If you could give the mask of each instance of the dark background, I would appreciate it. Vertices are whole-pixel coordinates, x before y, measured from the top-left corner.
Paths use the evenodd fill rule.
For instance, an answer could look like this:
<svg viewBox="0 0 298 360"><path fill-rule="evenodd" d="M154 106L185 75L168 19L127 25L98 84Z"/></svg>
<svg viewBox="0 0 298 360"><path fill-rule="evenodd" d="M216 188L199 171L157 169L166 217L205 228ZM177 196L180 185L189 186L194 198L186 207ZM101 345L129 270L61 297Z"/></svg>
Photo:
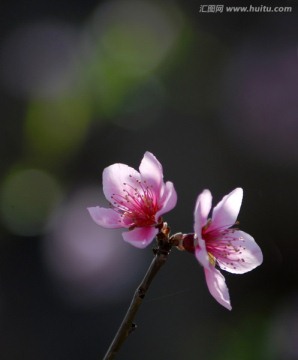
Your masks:
<svg viewBox="0 0 298 360"><path fill-rule="evenodd" d="M244 188L244 199L239 217L241 228L253 236L263 250L264 264L252 272L242 275L225 274L233 307L231 312L220 306L208 292L202 270L193 256L173 250L166 265L153 283L136 319L138 327L123 346L117 358L131 360L199 359L214 360L298 360L298 250L297 243L298 191L298 72L297 19L298 5L296 1L272 2L264 6L292 6L292 13L252 13L200 13L200 6L215 2L175 1L45 1L5 1L1 2L0 69L1 152L0 215L0 358L6 360L73 360L102 358L124 315L133 293L150 263L153 255L151 249L139 250L123 242L120 231L100 229L89 217L85 207L106 204L101 192L101 175L103 168L118 161L137 168L146 150L153 152L163 165L165 178L174 182L178 195L177 207L164 217L174 232L192 232L193 210L197 195L205 188L210 189L216 202L237 186ZM256 3L226 1L215 5L260 6Z"/></svg>

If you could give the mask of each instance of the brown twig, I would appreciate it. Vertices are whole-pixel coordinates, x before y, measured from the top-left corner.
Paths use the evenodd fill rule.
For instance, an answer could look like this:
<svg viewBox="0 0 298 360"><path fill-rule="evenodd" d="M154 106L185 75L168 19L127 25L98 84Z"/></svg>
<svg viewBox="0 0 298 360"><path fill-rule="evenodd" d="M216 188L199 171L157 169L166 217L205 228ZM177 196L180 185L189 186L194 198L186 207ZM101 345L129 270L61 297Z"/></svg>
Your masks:
<svg viewBox="0 0 298 360"><path fill-rule="evenodd" d="M122 345L130 333L134 331L136 327L133 321L140 306L143 300L152 281L160 269L165 263L173 245L169 240L169 229L166 223L164 223L162 228L157 237L158 245L157 249L154 249L155 256L148 269L142 281L136 290L130 305L124 318L103 360L110 360L114 359Z"/></svg>

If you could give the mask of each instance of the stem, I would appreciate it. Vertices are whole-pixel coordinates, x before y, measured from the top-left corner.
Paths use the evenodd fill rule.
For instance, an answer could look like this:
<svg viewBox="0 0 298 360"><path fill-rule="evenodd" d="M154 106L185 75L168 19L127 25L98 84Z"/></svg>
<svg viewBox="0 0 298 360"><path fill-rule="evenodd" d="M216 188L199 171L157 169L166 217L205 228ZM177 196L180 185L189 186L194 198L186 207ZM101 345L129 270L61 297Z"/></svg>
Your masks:
<svg viewBox="0 0 298 360"><path fill-rule="evenodd" d="M133 321L140 306L143 300L152 281L160 269L165 263L170 252L172 245L169 241L168 234L169 230L166 224L164 224L164 227L161 231L157 236L158 244L158 248L154 250L155 256L152 261L142 281L136 290L130 305L124 318L103 360L110 360L114 359L122 345L130 333L135 330L136 326Z"/></svg>

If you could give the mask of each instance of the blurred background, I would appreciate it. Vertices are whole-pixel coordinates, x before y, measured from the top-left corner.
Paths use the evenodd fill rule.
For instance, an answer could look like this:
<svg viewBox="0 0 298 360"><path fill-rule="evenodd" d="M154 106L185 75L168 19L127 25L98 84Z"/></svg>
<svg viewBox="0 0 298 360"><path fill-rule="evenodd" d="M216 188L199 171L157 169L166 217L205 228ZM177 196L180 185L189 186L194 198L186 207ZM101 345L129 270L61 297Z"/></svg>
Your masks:
<svg viewBox="0 0 298 360"><path fill-rule="evenodd" d="M252 272L242 275L225 274L234 310L229 312L217 303L208 292L202 269L192 255L173 250L166 264L153 283L136 319L139 328L128 338L117 358L124 360L204 359L209 360L298 360L298 68L297 16L297 1L270 2L269 6L292 6L292 13L216 13L200 12L200 7L215 2L177 1L14 0L1 2L0 63L1 158L0 167L0 351L2 360L91 360L103 357L153 256L151 249L139 250L123 242L120 231L102 229L91 221L86 206L106 205L101 186L101 171L110 164L121 162L137 168L146 150L153 152L163 165L165 179L174 182L178 195L178 205L165 218L174 232L192 232L193 210L197 195L205 188L210 188L215 203L237 186L244 187L244 199L239 218L242 229L254 236L264 253L264 264ZM215 5L261 5L230 0Z"/></svg>

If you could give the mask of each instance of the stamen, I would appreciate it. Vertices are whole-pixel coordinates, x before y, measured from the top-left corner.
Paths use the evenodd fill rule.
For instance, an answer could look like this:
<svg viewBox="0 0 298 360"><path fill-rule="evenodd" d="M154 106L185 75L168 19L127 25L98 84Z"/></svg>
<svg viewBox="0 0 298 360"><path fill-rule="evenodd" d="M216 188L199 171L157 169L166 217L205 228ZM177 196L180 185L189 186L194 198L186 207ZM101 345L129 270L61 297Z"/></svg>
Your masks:
<svg viewBox="0 0 298 360"><path fill-rule="evenodd" d="M114 210L122 216L124 222L130 225L131 228L154 225L156 223L155 216L160 207L158 203L157 198L152 186L150 186L144 181L134 178L131 174L129 176L131 183L124 182L122 190L120 194L112 194L111 198L112 200L111 204ZM135 182L135 185L132 183Z"/></svg>
<svg viewBox="0 0 298 360"><path fill-rule="evenodd" d="M236 270L237 268L237 263L244 263L245 259L241 255L245 249L244 244L246 240L242 237L238 237L234 235L237 229L233 228L226 229L214 229L208 233L208 231L203 234L203 237L206 242L206 247L208 252L210 263L214 265L214 258L216 263L221 265L224 270L231 267ZM213 257L209 257L211 253Z"/></svg>

